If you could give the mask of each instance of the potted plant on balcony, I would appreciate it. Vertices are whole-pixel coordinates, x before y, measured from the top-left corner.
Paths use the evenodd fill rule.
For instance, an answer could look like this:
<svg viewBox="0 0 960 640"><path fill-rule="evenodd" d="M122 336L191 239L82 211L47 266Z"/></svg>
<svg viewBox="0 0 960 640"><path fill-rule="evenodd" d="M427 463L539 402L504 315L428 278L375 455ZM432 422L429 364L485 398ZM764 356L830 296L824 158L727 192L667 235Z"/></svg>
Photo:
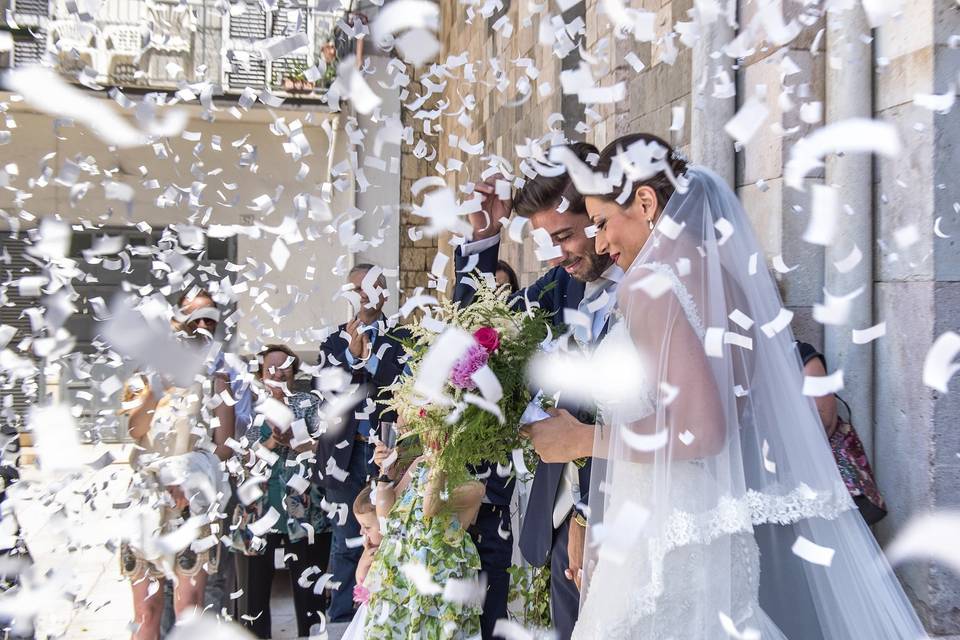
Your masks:
<svg viewBox="0 0 960 640"><path fill-rule="evenodd" d="M296 93L313 92L315 85L310 81L305 77L306 67L303 63L295 63L291 70L286 72L283 78L282 85L284 90L291 93Z"/></svg>
<svg viewBox="0 0 960 640"><path fill-rule="evenodd" d="M337 65L337 51L335 43L333 39L328 39L324 44L321 50L321 53L325 66L321 81L322 86L326 89L330 87L336 77Z"/></svg>

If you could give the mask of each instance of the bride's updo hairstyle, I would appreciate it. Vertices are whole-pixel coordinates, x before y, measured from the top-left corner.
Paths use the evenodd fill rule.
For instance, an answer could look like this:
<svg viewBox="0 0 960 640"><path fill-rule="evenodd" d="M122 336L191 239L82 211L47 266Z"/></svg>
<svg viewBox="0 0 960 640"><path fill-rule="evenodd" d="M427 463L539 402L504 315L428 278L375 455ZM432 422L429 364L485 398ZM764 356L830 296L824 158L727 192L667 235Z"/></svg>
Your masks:
<svg viewBox="0 0 960 640"><path fill-rule="evenodd" d="M612 188L609 193L594 196L605 201L614 201L623 208L629 207L634 201L638 187L648 186L655 192L659 211L663 211L668 201L677 188L678 180L686 171L688 162L665 141L652 134L639 133L621 136L609 144L601 151L595 171L607 176Z"/></svg>

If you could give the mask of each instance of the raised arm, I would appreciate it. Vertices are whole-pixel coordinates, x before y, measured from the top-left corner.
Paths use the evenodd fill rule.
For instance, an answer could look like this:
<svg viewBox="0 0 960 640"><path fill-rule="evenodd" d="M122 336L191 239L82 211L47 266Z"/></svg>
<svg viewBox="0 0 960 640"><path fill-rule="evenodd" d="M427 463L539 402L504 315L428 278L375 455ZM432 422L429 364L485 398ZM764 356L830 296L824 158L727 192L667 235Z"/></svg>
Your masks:
<svg viewBox="0 0 960 640"><path fill-rule="evenodd" d="M119 414L128 416L128 433L133 440L139 443L149 432L153 416L159 400L158 396L152 392L151 388L143 376L139 376L143 388L138 389L132 384L128 383L123 392L123 402L128 407L120 409Z"/></svg>
<svg viewBox="0 0 960 640"><path fill-rule="evenodd" d="M446 500L442 497L447 491L446 477L440 473L431 473L426 487L424 499L424 516L430 518L435 516L445 509L451 509L456 513L463 527L468 528L476 519L485 490L483 483L476 481L471 481L461 485L450 491Z"/></svg>
<svg viewBox="0 0 960 640"><path fill-rule="evenodd" d="M496 193L496 182L504 178L498 174L492 176L475 186L475 195L482 199L482 210L467 215L472 227L472 239L455 249L454 256L456 279L453 299L465 306L471 303L475 292L473 288L460 282L460 279L469 274L460 272L470 264L470 255L478 255L477 262L470 271L478 270L483 273L495 274L499 253L499 236L503 223L509 216L512 204L510 199L500 199Z"/></svg>
<svg viewBox="0 0 960 640"><path fill-rule="evenodd" d="M225 461L235 453L225 444L228 439L235 437L235 412L234 407L222 401L212 410L218 421L218 425L213 431L213 441L216 446L215 454L221 461ZM225 390L230 391L229 381L226 375L216 374L213 381L214 394L218 396Z"/></svg>

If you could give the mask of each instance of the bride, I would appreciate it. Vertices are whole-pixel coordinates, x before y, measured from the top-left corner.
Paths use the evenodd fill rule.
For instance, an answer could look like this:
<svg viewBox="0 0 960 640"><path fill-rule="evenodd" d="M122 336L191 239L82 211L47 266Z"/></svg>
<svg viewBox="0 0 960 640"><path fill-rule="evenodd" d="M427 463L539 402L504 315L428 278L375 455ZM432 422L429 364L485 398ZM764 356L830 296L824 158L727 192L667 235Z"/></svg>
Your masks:
<svg viewBox="0 0 960 640"><path fill-rule="evenodd" d="M627 272L618 289L614 323L597 350L598 361L623 363L623 371L645 372L628 393L599 399L603 427L596 430L580 617L573 638L697 638L896 639L926 637L915 613L842 483L812 401L801 394L802 375L790 328L747 217L732 190L710 170L686 164L661 140L647 134L621 137L602 152L596 169L605 176L608 192L584 196L595 229L598 253L607 253Z"/></svg>

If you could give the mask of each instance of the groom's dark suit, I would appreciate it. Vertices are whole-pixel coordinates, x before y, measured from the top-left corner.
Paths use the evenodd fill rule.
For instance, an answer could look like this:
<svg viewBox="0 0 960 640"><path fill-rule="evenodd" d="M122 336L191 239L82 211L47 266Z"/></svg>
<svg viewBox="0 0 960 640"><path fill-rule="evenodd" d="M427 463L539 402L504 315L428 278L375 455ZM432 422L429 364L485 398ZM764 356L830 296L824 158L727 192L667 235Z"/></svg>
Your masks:
<svg viewBox="0 0 960 640"><path fill-rule="evenodd" d="M524 558L535 567L551 562L551 606L554 625L561 640L569 638L577 618L579 603L579 592L574 584L563 575L568 566L567 549L567 534L569 519L560 528L554 529L553 513L564 470L565 463L541 463L537 467L520 535L519 546ZM528 287L515 293L513 300L539 302L541 308L550 313L555 326L563 325L563 309L568 308L576 310L584 296L585 284L573 278L562 267L554 267ZM495 273L499 248L498 244L481 252L475 269L485 273ZM474 289L457 281L453 298L465 305L473 301ZM584 501L586 501L590 479L590 462L578 471ZM458 248L454 257L457 271L466 267L467 261ZM561 402L561 406L575 415L581 412L578 407L566 406Z"/></svg>

